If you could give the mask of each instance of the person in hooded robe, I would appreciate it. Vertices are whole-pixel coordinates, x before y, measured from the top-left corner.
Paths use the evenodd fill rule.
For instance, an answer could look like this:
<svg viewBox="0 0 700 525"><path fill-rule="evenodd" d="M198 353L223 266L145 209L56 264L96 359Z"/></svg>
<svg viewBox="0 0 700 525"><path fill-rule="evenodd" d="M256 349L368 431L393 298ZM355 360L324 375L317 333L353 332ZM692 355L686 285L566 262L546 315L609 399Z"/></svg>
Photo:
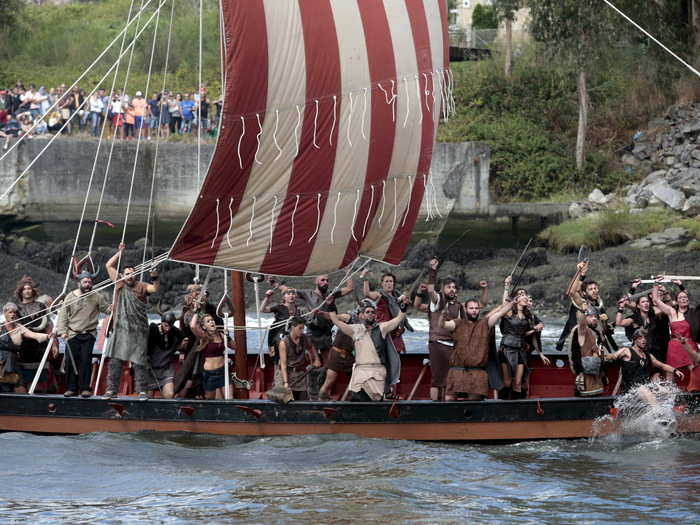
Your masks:
<svg viewBox="0 0 700 525"><path fill-rule="evenodd" d="M150 271L151 284L137 280L134 267L126 266L120 275L117 266L125 249L124 243L120 243L118 251L107 261L106 268L111 279L115 284L115 310L113 314L113 330L106 356L110 358L108 376L108 386L104 396L108 399L114 396L119 390L122 369L125 362L131 362L134 368L136 387L140 399L145 401L149 397L147 393L149 380L147 353L148 328L147 307L148 296L160 290L159 274L155 268Z"/></svg>

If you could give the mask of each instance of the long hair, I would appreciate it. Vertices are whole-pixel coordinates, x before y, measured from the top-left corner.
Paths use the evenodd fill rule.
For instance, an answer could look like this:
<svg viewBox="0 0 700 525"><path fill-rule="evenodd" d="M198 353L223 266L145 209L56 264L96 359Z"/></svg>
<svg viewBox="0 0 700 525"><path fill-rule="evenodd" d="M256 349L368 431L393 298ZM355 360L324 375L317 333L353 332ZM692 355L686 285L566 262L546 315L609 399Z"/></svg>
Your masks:
<svg viewBox="0 0 700 525"><path fill-rule="evenodd" d="M23 298L22 293L25 286L29 285L32 289L32 298L35 299L39 294L37 285L31 277L25 274L18 282L15 291L15 295L21 302Z"/></svg>

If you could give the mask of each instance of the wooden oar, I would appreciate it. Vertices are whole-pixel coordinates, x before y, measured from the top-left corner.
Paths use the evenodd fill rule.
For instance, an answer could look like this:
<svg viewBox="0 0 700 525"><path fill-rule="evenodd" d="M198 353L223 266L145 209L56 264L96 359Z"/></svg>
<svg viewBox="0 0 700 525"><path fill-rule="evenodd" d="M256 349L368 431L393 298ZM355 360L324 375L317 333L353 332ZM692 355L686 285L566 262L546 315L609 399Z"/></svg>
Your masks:
<svg viewBox="0 0 700 525"><path fill-rule="evenodd" d="M430 362L428 359L423 359L423 366L411 391L406 400L412 400L419 386L422 381Z"/></svg>

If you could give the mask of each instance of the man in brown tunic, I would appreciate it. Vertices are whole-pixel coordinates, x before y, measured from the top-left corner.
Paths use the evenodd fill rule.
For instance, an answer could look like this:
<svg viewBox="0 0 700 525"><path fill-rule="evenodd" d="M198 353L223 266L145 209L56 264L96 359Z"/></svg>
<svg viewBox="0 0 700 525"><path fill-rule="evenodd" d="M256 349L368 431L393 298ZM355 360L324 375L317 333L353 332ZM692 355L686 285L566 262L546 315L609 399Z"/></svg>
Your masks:
<svg viewBox="0 0 700 525"><path fill-rule="evenodd" d="M449 366L450 353L454 347L454 341L451 331L442 326L440 321L443 316L446 321L462 319L466 316L463 306L457 299L457 286L454 279L447 277L442 279L440 291L436 291L437 270L440 262L434 258L429 263L429 267L427 287L430 303L428 311L429 331L429 353L431 372L431 383L430 396L433 401L443 400Z"/></svg>
<svg viewBox="0 0 700 525"><path fill-rule="evenodd" d="M473 299L465 303L466 319L445 320L444 314L441 318L441 326L452 333L454 345L450 354L445 400L455 400L458 394L465 396L470 400L480 400L487 396L489 383L486 368L489 356L489 341L492 330L499 321L512 307L512 302L507 300L490 312L483 318L479 320L480 305L477 300Z"/></svg>

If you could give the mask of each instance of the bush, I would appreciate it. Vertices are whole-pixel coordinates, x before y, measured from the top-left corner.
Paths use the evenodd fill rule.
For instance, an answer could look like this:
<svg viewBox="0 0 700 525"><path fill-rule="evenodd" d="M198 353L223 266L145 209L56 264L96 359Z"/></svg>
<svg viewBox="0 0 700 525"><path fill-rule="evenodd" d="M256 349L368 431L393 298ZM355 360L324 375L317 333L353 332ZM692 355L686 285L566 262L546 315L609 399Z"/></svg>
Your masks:
<svg viewBox="0 0 700 525"><path fill-rule="evenodd" d="M665 73L667 65L644 46L627 45L605 49L596 65L589 73L589 93L591 101L587 139L587 163L581 174L576 171L574 157L578 117L576 75L573 67L554 61L546 61L540 44L521 45L511 80L505 80L499 48L494 49L494 59L474 62L452 64L458 113L441 125L438 138L444 141L480 140L489 144L492 154L492 189L499 200L549 200L556 196L587 193L597 187L606 193L636 181L641 174L625 172L619 160L619 151L631 142L631 136L675 100L676 94L684 86L676 78Z"/></svg>
<svg viewBox="0 0 700 525"><path fill-rule="evenodd" d="M678 216L665 209L651 209L632 214L627 210L607 210L600 213L587 215L581 218L567 221L549 227L539 234L538 238L545 242L551 247L565 253L577 251L581 245L585 245L594 250L598 250L643 237L651 233L663 230L673 225L677 225Z"/></svg>

